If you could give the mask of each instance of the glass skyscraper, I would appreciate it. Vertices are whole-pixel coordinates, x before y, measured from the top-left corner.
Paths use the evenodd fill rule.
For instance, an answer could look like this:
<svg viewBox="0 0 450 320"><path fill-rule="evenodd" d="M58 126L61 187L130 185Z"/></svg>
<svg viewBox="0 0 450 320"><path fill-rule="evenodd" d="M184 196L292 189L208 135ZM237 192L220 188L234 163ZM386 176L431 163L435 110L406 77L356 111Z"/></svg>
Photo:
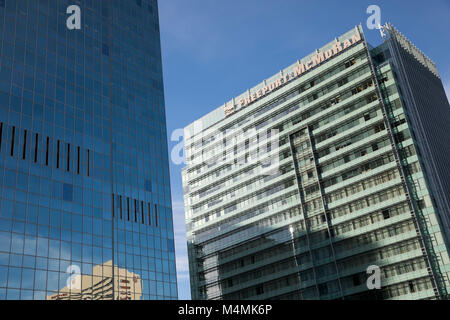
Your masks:
<svg viewBox="0 0 450 320"><path fill-rule="evenodd" d="M177 291L172 216L170 194L165 116L157 0L0 0L0 276L0 299L177 299ZM76 4L81 10L81 29L69 30L66 21L70 16L66 8Z"/></svg>
<svg viewBox="0 0 450 320"><path fill-rule="evenodd" d="M385 41L375 49L367 44L361 26L356 27L186 127L185 140L187 166L182 172L185 204L191 289L193 299L447 299L450 288L450 170L450 107L434 63L391 25L384 26ZM380 287L371 280L379 270Z"/></svg>

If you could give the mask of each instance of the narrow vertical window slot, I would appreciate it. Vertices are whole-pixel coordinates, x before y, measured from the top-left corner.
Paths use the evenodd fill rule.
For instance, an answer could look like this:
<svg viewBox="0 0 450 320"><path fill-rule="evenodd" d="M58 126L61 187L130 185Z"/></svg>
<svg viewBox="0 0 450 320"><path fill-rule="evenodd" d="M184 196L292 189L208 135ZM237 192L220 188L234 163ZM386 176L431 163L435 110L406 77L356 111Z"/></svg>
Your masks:
<svg viewBox="0 0 450 320"><path fill-rule="evenodd" d="M25 160L26 158L26 153L27 137L27 130L24 130L24 139L23 146L22 155L22 159Z"/></svg>
<svg viewBox="0 0 450 320"><path fill-rule="evenodd" d="M130 221L130 212L129 203L129 199L127 196L127 221Z"/></svg>
<svg viewBox="0 0 450 320"><path fill-rule="evenodd" d="M148 204L148 217L149 225L152 225L151 220L152 222L151 217L151 205L150 203L146 203Z"/></svg>
<svg viewBox="0 0 450 320"><path fill-rule="evenodd" d="M46 161L45 163L47 167L49 164L49 137L47 137L46 140Z"/></svg>
<svg viewBox="0 0 450 320"><path fill-rule="evenodd" d="M80 146L78 146L77 149L77 174L80 174Z"/></svg>
<svg viewBox="0 0 450 320"><path fill-rule="evenodd" d="M122 196L119 196L119 204L120 208L119 206L120 214L120 219L123 219L122 210Z"/></svg>
<svg viewBox="0 0 450 320"><path fill-rule="evenodd" d="M141 212L142 220L142 224L145 224L144 213L144 203L145 202L141 201Z"/></svg>
<svg viewBox="0 0 450 320"><path fill-rule="evenodd" d="M66 171L68 171L69 173L70 169L70 143L68 143L67 146L67 162Z"/></svg>
<svg viewBox="0 0 450 320"><path fill-rule="evenodd" d="M11 142L10 155L13 156L14 156L14 151L15 135L15 128L13 125L12 130L12 135Z"/></svg>
<svg viewBox="0 0 450 320"><path fill-rule="evenodd" d="M136 219L134 219L137 224L137 201L138 200L134 199L134 218Z"/></svg>
<svg viewBox="0 0 450 320"><path fill-rule="evenodd" d="M158 217L157 204L155 204L155 226L158 227Z"/></svg>
<svg viewBox="0 0 450 320"><path fill-rule="evenodd" d="M35 136L35 142L34 157L34 162L37 163L38 150L39 138L38 133L36 133Z"/></svg>
<svg viewBox="0 0 450 320"><path fill-rule="evenodd" d="M59 165L60 153L60 140L57 140L57 147L56 162L56 168L59 169Z"/></svg>

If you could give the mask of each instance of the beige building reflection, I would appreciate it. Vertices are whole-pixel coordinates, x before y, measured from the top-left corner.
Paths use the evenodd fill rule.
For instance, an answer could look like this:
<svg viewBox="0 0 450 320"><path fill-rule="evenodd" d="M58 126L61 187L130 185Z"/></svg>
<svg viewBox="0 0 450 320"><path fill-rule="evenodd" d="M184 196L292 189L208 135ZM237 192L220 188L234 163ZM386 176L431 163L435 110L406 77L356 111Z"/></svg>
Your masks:
<svg viewBox="0 0 450 320"><path fill-rule="evenodd" d="M113 274L112 261L110 260L102 265L98 265L93 268L92 275L77 275L72 279L71 286L67 286L63 288L56 294L47 296L47 300L112 300L114 296L114 300L140 300L142 296L142 282L141 277L137 274L132 273L125 269L114 266L114 276ZM113 277L114 279L114 287L113 284Z"/></svg>

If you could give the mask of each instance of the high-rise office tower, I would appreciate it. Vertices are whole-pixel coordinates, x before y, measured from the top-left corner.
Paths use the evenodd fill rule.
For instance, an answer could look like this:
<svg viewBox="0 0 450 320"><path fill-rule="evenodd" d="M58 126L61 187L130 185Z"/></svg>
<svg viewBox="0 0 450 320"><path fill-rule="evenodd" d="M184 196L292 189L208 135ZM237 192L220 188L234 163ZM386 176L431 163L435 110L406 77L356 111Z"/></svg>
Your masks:
<svg viewBox="0 0 450 320"><path fill-rule="evenodd" d="M200 299L447 299L450 288L449 276L450 162L450 108L435 64L389 24L384 27L384 43L374 49L367 44L361 26L356 27L185 128L186 167L183 174L192 298Z"/></svg>
<svg viewBox="0 0 450 320"><path fill-rule="evenodd" d="M0 299L177 299L177 293L167 148L157 0L0 0L0 7L0 240ZM77 28L77 17L81 17L80 29Z"/></svg>

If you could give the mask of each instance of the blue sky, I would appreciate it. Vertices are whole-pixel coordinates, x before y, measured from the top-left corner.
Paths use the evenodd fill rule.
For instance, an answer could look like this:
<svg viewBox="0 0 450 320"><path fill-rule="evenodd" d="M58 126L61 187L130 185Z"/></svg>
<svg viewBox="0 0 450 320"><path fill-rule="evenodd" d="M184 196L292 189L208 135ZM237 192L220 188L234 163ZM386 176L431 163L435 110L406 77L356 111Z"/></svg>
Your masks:
<svg viewBox="0 0 450 320"><path fill-rule="evenodd" d="M169 140L173 130L184 127L190 123L299 59L309 54L361 22L369 42L375 46L382 42L378 30L368 30L366 26L368 15L365 11L369 5L376 4L381 8L381 23L390 22L436 63L448 96L450 96L450 0L418 1L414 0L380 1L350 0L342 1L329 0L315 1L289 0L159 0L160 21L167 120ZM190 299L181 178L181 167L171 162L170 166L179 289L179 299ZM169 141L169 151L177 143Z"/></svg>

